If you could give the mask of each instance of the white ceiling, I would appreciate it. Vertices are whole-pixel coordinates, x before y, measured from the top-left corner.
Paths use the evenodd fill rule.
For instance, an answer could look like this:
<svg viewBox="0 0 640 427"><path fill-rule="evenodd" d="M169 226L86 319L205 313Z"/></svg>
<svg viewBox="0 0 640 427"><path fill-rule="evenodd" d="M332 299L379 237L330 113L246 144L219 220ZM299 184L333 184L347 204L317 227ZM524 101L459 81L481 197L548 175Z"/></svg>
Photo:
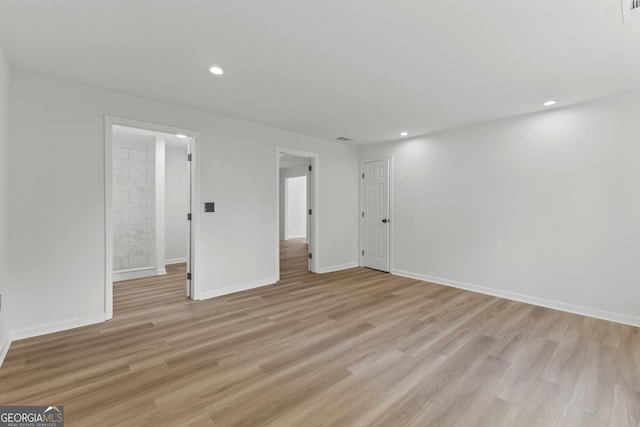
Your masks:
<svg viewBox="0 0 640 427"><path fill-rule="evenodd" d="M640 20L623 25L620 0L451 1L407 0L255 0L233 1L207 0L32 0L28 1L0 0L0 44L12 66L104 88L258 122L301 133L332 140L339 136L351 137L356 144L398 139L400 131L407 130L412 135L541 110L545 99L559 98L559 106L640 89ZM207 72L211 65L222 65L226 74L216 79Z"/></svg>

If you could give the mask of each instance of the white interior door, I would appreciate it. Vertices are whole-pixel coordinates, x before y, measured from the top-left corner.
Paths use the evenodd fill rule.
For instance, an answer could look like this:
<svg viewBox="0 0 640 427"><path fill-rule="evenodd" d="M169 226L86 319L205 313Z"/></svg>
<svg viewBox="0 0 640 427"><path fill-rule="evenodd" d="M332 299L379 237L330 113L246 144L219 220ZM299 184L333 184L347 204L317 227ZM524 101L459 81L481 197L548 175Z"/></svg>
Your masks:
<svg viewBox="0 0 640 427"><path fill-rule="evenodd" d="M389 159L374 161L363 163L362 188L362 222L363 244L362 252L363 266L387 272L389 271L389 238L390 234L389 201Z"/></svg>

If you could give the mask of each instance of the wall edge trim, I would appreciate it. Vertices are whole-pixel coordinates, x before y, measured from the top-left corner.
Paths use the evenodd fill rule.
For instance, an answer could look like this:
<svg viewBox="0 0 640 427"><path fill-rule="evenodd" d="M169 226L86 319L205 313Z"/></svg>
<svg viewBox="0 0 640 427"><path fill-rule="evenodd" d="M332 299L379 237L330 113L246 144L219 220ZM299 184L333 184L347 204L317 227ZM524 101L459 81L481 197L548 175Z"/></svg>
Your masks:
<svg viewBox="0 0 640 427"><path fill-rule="evenodd" d="M392 269L390 273L399 276L456 288L467 290L497 297L557 310L573 314L581 315L594 318L637 327L640 327L640 318L619 313L611 312L594 308L565 303L560 301L552 300L491 288L430 276L400 270Z"/></svg>
<svg viewBox="0 0 640 427"><path fill-rule="evenodd" d="M276 277L269 277L269 278L256 281L239 284L218 289L216 289L199 293L195 299L198 300L203 300L244 291L275 284L277 282Z"/></svg>
<svg viewBox="0 0 640 427"><path fill-rule="evenodd" d="M12 341L8 335L7 337L0 348L0 367L2 367L2 365L7 355L12 342Z"/></svg>
<svg viewBox="0 0 640 427"><path fill-rule="evenodd" d="M68 330L95 324L101 323L106 321L104 312L99 314L80 318L72 318L54 322L45 323L33 326L15 329L10 330L10 340L11 342L19 340Z"/></svg>
<svg viewBox="0 0 640 427"><path fill-rule="evenodd" d="M353 262L337 265L326 267L319 268L317 272L321 274L326 273L334 272L348 269L352 268L359 267L359 263L356 261Z"/></svg>

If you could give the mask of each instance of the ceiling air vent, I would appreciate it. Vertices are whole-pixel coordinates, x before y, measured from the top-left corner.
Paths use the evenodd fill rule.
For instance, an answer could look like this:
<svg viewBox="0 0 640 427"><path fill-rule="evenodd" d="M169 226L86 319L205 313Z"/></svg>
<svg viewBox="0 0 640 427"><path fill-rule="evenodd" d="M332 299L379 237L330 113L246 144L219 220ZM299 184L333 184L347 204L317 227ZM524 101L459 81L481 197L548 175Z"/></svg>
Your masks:
<svg viewBox="0 0 640 427"><path fill-rule="evenodd" d="M343 142L347 142L352 141L352 139L348 137L342 136L338 137L335 139ZM640 1L640 0L637 0L639 1Z"/></svg>
<svg viewBox="0 0 640 427"><path fill-rule="evenodd" d="M632 20L640 18L640 0L622 0L623 18L623 22L628 22Z"/></svg>

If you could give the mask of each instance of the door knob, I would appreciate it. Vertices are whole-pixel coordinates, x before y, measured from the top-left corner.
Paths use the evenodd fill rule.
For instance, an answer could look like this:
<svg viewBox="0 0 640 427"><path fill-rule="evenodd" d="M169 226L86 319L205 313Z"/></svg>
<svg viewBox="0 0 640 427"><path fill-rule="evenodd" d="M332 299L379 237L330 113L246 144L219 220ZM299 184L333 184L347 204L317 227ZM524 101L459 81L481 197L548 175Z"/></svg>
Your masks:
<svg viewBox="0 0 640 427"><path fill-rule="evenodd" d="M387 223L389 221L386 219L382 219L383 224L384 223Z"/></svg>

